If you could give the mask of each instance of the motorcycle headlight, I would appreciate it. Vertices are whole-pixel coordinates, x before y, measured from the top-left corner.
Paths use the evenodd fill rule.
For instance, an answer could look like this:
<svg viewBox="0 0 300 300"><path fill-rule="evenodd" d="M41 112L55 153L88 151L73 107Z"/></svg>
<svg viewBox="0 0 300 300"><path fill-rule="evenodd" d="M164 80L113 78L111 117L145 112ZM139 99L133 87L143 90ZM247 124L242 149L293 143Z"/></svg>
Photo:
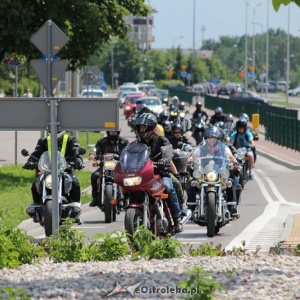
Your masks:
<svg viewBox="0 0 300 300"><path fill-rule="evenodd" d="M175 111L171 111L170 115L173 116L177 116L177 112Z"/></svg>
<svg viewBox="0 0 300 300"><path fill-rule="evenodd" d="M141 184L142 180L142 177L140 176L135 176L137 177L125 178L123 180L124 186L135 186Z"/></svg>
<svg viewBox="0 0 300 300"><path fill-rule="evenodd" d="M69 174L65 174L67 175L64 175L64 191L65 193L69 193L72 187L72 179L70 175Z"/></svg>
<svg viewBox="0 0 300 300"><path fill-rule="evenodd" d="M199 178L201 175L202 174L200 170L198 169L197 169L193 171L193 177L195 178Z"/></svg>
<svg viewBox="0 0 300 300"><path fill-rule="evenodd" d="M51 189L52 189L52 174L50 174L46 176L45 179L45 184L46 188Z"/></svg>
<svg viewBox="0 0 300 300"><path fill-rule="evenodd" d="M186 117L185 116L185 113L182 112L178 115L182 118Z"/></svg>
<svg viewBox="0 0 300 300"><path fill-rule="evenodd" d="M210 182L213 182L217 180L218 176L218 174L214 171L210 172L206 175L206 180Z"/></svg>
<svg viewBox="0 0 300 300"><path fill-rule="evenodd" d="M105 161L104 164L104 169L109 170L114 170L116 165L116 162L114 161Z"/></svg>

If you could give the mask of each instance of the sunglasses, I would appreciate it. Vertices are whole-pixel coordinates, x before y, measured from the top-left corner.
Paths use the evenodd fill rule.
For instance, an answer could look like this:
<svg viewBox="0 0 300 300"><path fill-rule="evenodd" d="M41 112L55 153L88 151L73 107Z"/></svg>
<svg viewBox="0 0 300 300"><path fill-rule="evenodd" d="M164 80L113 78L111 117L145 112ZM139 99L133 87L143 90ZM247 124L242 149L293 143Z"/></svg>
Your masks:
<svg viewBox="0 0 300 300"><path fill-rule="evenodd" d="M181 132L174 132L174 134L181 134Z"/></svg>

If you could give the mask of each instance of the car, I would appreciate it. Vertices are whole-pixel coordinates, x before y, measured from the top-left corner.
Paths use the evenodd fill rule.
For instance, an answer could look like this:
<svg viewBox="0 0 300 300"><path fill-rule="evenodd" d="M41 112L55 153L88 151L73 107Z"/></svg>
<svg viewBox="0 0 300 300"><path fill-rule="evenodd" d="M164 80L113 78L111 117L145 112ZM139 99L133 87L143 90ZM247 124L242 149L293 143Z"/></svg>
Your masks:
<svg viewBox="0 0 300 300"><path fill-rule="evenodd" d="M139 89L137 85L125 84L127 85L122 85L119 87L119 91L122 92L124 91L137 92L139 91Z"/></svg>
<svg viewBox="0 0 300 300"><path fill-rule="evenodd" d="M272 105L272 102L268 99L260 96L256 93L251 91L240 91L242 92L237 92L231 95L230 94L230 99L236 101L243 101L253 103L263 104L268 105Z"/></svg>
<svg viewBox="0 0 300 300"><path fill-rule="evenodd" d="M81 93L81 97L87 98L91 97L89 98L105 98L106 96L104 91L100 89L83 89Z"/></svg>
<svg viewBox="0 0 300 300"><path fill-rule="evenodd" d="M294 89L288 90L288 95L293 96L299 96L300 94L300 87L299 86Z"/></svg>
<svg viewBox="0 0 300 300"><path fill-rule="evenodd" d="M156 115L157 115L164 110L161 100L158 97L152 96L148 97L143 97L141 98L142 102L142 104L146 106Z"/></svg>
<svg viewBox="0 0 300 300"><path fill-rule="evenodd" d="M256 85L255 90L256 88L256 92L261 92L259 93L266 92L266 88L268 88L268 92L274 93L278 91L276 85L276 83L270 82L268 83L270 84L266 84L265 82L258 82Z"/></svg>
<svg viewBox="0 0 300 300"><path fill-rule="evenodd" d="M137 95L137 94L141 96L144 94L142 92L126 91L122 91L124 92L120 92L117 97L119 102L119 107L122 108L124 104L125 100L128 95Z"/></svg>
<svg viewBox="0 0 300 300"><path fill-rule="evenodd" d="M217 92L217 96L221 95L225 96L223 95L229 96L230 92L227 86L227 84L222 84L218 86Z"/></svg>
<svg viewBox="0 0 300 300"><path fill-rule="evenodd" d="M132 116L133 114L133 109L136 105L136 101L140 99L141 99L142 95L139 93L135 94L133 94L127 95L127 96L124 103L123 108L123 112L125 116L126 119Z"/></svg>
<svg viewBox="0 0 300 300"><path fill-rule="evenodd" d="M155 96L161 100L163 104L168 105L168 90L162 89L155 89L157 90L152 90L151 92L151 96Z"/></svg>

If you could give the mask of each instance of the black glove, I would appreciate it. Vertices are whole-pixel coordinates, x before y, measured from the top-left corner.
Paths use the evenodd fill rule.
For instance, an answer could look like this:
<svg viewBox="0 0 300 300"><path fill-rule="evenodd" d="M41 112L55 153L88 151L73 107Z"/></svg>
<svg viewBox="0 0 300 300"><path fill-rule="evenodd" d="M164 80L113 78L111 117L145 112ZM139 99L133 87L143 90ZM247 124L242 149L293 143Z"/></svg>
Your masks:
<svg viewBox="0 0 300 300"><path fill-rule="evenodd" d="M78 159L75 161L75 167L74 165L75 169L79 170L83 169L83 164L82 160Z"/></svg>
<svg viewBox="0 0 300 300"><path fill-rule="evenodd" d="M26 162L24 166L22 167L23 169L32 170L37 168L37 164L33 162L29 161L30 162Z"/></svg>
<svg viewBox="0 0 300 300"><path fill-rule="evenodd" d="M159 160L156 164L157 167L160 172L165 172L169 170L170 168L170 163L167 158L163 158Z"/></svg>
<svg viewBox="0 0 300 300"><path fill-rule="evenodd" d="M173 174L180 183L181 180L181 176L177 173L178 174Z"/></svg>

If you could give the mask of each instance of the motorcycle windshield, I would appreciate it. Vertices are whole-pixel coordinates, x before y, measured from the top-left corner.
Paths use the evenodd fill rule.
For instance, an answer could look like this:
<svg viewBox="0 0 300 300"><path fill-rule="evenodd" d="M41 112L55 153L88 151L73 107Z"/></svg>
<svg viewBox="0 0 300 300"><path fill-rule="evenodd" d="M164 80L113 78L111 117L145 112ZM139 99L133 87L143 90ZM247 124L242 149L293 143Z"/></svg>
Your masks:
<svg viewBox="0 0 300 300"><path fill-rule="evenodd" d="M144 166L149 159L149 155L148 148L147 146L141 143L134 143L130 144L122 151L119 162L122 170L125 173L132 173L141 171Z"/></svg>
<svg viewBox="0 0 300 300"><path fill-rule="evenodd" d="M222 177L227 178L229 177L230 160L226 157L226 147L221 141L217 140L213 146L214 147L210 147L209 143L203 142L199 145L195 151L192 156L194 168L197 172L195 174L199 175L207 174L210 172L214 171L222 176Z"/></svg>
<svg viewBox="0 0 300 300"><path fill-rule="evenodd" d="M43 172L51 170L51 163L52 165L51 156L51 152L49 151L45 151L41 156L38 163L38 167L41 172ZM58 172L61 172L65 170L66 166L66 161L64 157L61 152L57 151L57 166Z"/></svg>

